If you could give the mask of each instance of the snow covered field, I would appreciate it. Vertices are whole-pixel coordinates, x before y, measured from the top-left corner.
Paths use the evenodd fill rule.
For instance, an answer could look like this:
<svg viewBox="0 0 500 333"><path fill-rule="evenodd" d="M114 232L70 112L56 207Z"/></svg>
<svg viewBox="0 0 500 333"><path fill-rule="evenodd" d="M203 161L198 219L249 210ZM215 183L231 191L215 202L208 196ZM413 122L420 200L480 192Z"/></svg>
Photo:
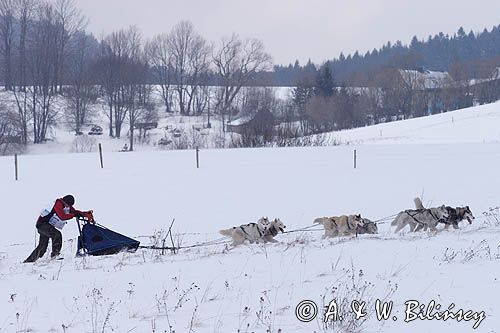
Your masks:
<svg viewBox="0 0 500 333"><path fill-rule="evenodd" d="M494 103L430 116L388 123L345 131L335 132L335 138L340 139L340 141L355 144L365 143L390 144L423 143L428 143L432 144L439 143L477 143L500 142L500 102Z"/></svg>
<svg viewBox="0 0 500 333"><path fill-rule="evenodd" d="M500 305L496 299L500 285L500 226L484 218L482 212L500 205L500 148L499 103L488 106L398 123L385 124L342 133L363 143L373 142L381 128L388 139L381 145L356 145L314 148L223 150L200 151L201 169L196 169L194 151L106 153L102 171L96 154L58 154L20 156L20 181L14 182L13 157L0 157L0 199L2 203L3 231L0 240L0 332L345 332L339 326L324 328L321 308L333 299L367 301L367 322L356 321L363 332L471 332L476 320L467 322L427 320L404 321L406 300L417 300L427 305L433 299L445 310L454 302L456 308L486 313L476 332L500 332ZM292 230L308 227L316 217L356 213L377 221L412 207L414 196L422 196L425 205L470 206L476 217L473 225L461 224L461 230L450 230L437 233L394 234L387 219L379 225L379 234L321 240L322 231L296 232L277 236L278 244L246 245L227 252L224 244L186 249L175 255L147 250L97 258L75 258L77 226L70 224L64 229L63 262L44 259L33 265L20 264L35 246L35 221L40 209L53 199L68 193L75 194L77 208L94 210L98 222L149 245L153 234L168 227L175 217L174 233L183 246L220 239L219 229L256 221L260 216L278 217ZM312 300L318 305L320 314L313 322L303 323L296 318L295 308L302 300ZM374 303L377 298L395 303L390 320L380 322L375 318ZM353 169L353 149L358 152L358 169Z"/></svg>

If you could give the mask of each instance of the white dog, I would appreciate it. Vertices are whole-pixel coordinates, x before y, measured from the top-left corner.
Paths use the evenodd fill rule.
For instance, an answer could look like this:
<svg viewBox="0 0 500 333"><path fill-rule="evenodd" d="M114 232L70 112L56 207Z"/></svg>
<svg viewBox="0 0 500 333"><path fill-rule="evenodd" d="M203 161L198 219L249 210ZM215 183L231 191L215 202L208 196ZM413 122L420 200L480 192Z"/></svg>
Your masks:
<svg viewBox="0 0 500 333"><path fill-rule="evenodd" d="M277 242L274 238L280 231L283 232L286 227L281 221L280 219L276 219L271 222L266 218L260 218L257 223L252 223L228 229L220 230L219 233L227 237L231 237L233 241L232 246L235 247L242 244L247 240L252 244L257 243Z"/></svg>

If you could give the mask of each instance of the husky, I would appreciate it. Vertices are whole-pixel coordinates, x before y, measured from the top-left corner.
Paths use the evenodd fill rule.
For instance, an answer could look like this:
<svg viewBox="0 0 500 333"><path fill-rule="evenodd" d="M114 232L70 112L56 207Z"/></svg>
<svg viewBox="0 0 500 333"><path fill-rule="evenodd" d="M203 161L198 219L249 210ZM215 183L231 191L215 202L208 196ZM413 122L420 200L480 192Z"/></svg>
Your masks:
<svg viewBox="0 0 500 333"><path fill-rule="evenodd" d="M446 229L451 225L455 229L459 229L459 222L466 220L471 224L475 218L469 207L470 206L452 208L452 207L447 206L446 209L447 208L449 216L445 223L446 224L445 229Z"/></svg>
<svg viewBox="0 0 500 333"><path fill-rule="evenodd" d="M359 226L358 225L357 234L378 234L378 228L376 223L366 218L362 218L363 222L363 224Z"/></svg>
<svg viewBox="0 0 500 333"><path fill-rule="evenodd" d="M356 235L359 227L363 225L363 220L360 215L345 215L341 216L327 217L316 218L313 223L316 224L322 224L325 229L325 234L321 237L324 239L328 237L333 237L351 235Z"/></svg>
<svg viewBox="0 0 500 333"><path fill-rule="evenodd" d="M224 236L231 237L233 241L232 246L235 247L242 244L247 240L252 244L255 243L265 243L270 242L274 243L278 242L274 238L280 231L283 233L286 227L280 219L276 219L271 222L266 218L262 218L256 223L252 223L218 231Z"/></svg>
<svg viewBox="0 0 500 333"><path fill-rule="evenodd" d="M446 224L444 229L448 229L450 225L455 229L459 229L459 222L466 220L471 224L475 218L469 207L469 206L462 207L458 207L454 208L449 206L445 206L448 212L448 218L439 222ZM425 209L419 197L414 199L415 205L417 210L420 209ZM428 226L425 224L419 224L415 230L415 226L411 226L412 230L418 231L423 230L427 230Z"/></svg>
<svg viewBox="0 0 500 333"><path fill-rule="evenodd" d="M284 224L279 218L275 218L274 220L269 223L267 227L263 237L262 238L264 241L264 243L269 242L273 243L277 243L278 241L273 238L278 235L280 231L284 234L286 226Z"/></svg>
<svg viewBox="0 0 500 333"><path fill-rule="evenodd" d="M448 209L443 204L441 207L425 209L407 210L399 213L391 224L393 226L397 226L395 233L396 233L403 229L406 225L410 225L410 231L418 231L425 227L429 227L433 231L437 231L436 226L440 223L444 223L449 218L449 214Z"/></svg>

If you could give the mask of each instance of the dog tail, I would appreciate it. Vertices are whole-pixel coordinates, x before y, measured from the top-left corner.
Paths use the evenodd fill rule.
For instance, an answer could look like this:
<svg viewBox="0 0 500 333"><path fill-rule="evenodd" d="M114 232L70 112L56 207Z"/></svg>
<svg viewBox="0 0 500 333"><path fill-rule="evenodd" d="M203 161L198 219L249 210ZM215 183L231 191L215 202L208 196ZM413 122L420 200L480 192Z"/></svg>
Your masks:
<svg viewBox="0 0 500 333"><path fill-rule="evenodd" d="M391 222L391 226L395 226L398 225L398 224L401 214L398 214L395 219Z"/></svg>
<svg viewBox="0 0 500 333"><path fill-rule="evenodd" d="M219 233L224 236L231 237L232 233L232 229L223 229L225 230L220 230Z"/></svg>
<svg viewBox="0 0 500 333"><path fill-rule="evenodd" d="M417 210L421 209L425 209L425 208L422 203L421 199L418 197L414 199L414 203Z"/></svg>
<svg viewBox="0 0 500 333"><path fill-rule="evenodd" d="M321 218L316 218L313 222L313 224L324 224L324 222L326 218L324 217L319 217Z"/></svg>

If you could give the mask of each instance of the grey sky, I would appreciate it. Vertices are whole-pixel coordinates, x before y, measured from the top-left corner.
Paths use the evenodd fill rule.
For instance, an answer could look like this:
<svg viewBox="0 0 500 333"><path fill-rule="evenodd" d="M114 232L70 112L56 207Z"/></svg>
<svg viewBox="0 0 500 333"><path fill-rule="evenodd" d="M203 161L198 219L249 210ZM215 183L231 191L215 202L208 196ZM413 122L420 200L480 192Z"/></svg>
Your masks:
<svg viewBox="0 0 500 333"><path fill-rule="evenodd" d="M263 40L269 53L273 56L275 63L285 64L298 59L303 63L309 58L318 63L338 56L342 50L346 54L359 50L362 54L389 41L400 40L407 44L415 33L420 39L441 31L452 34L462 25L467 32L471 30L478 31L500 24L500 0L477 0L473 1L455 0L277 0L76 0L78 5L90 20L89 30L99 36L130 25L137 25L146 38L160 32L168 32L172 26L181 20L191 20L198 31L209 40L218 41L221 37L235 32L244 37L255 37Z"/></svg>

